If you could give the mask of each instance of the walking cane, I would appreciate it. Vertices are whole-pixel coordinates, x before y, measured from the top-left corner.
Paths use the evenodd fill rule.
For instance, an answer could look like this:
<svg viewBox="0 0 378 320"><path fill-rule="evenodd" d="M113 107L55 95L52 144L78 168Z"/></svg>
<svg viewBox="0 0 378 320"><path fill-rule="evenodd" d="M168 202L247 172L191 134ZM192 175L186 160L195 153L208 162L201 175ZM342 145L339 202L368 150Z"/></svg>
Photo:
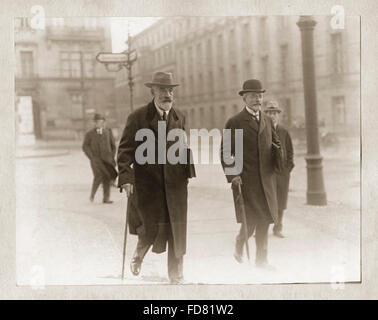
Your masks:
<svg viewBox="0 0 378 320"><path fill-rule="evenodd" d="M123 253L122 271L122 280L124 280L125 260L126 256L127 232L128 226L129 211L129 207L131 202L129 199L129 197L127 197L127 201L126 216L125 226L124 233ZM120 192L122 192L122 189L120 189Z"/></svg>
<svg viewBox="0 0 378 320"><path fill-rule="evenodd" d="M240 203L240 207L242 215L244 228L245 240L246 250L248 261L250 261L249 246L248 241L248 237L247 222L245 209L244 200L241 189L241 185L239 184L238 183L239 199Z"/></svg>

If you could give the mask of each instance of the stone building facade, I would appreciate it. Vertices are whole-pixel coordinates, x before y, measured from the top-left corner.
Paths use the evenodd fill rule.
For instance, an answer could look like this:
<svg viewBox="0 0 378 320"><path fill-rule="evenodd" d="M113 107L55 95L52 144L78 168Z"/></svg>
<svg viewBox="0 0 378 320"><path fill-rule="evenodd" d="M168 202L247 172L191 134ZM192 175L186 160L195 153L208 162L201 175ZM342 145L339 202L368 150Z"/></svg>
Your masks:
<svg viewBox="0 0 378 320"><path fill-rule="evenodd" d="M171 72L180 84L175 94L177 107L186 114L191 128L223 128L226 119L243 108L243 102L238 94L244 80L251 78L259 78L266 89L265 100L274 99L278 101L283 112L281 121L294 132L304 130L304 101L300 31L296 23L300 17L294 16L244 16L240 17L181 17L163 18L133 37L132 48L137 50L139 57L133 68L134 80L134 106L141 106L151 99L150 91L143 84L149 80L153 72L159 70ZM360 81L360 26L358 17L346 17L344 29L332 29L329 16L315 16L317 23L314 32L315 61L319 125L327 131L354 135L359 131ZM119 74L116 82L117 94L116 104L123 121L129 112L127 73Z"/></svg>
<svg viewBox="0 0 378 320"><path fill-rule="evenodd" d="M95 56L102 51L111 51L110 20L98 18L62 18L46 19L46 25L43 30L31 28L29 18L15 18L15 60L16 64L15 77L15 99L16 111L19 119L30 117L25 110L27 109L32 112L32 126L33 133L37 139L82 139L83 132L92 126L93 113L98 112L106 114L110 126L114 126L117 117L115 106L115 75L106 71L104 67L96 61Z"/></svg>

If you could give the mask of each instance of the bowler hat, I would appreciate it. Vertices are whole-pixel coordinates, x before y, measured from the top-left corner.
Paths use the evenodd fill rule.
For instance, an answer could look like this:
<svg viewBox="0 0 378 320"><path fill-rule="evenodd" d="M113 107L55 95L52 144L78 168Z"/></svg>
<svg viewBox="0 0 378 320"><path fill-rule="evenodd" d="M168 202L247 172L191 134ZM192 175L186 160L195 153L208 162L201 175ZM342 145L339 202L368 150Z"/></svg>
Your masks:
<svg viewBox="0 0 378 320"><path fill-rule="evenodd" d="M268 101L266 104L266 108L264 110L265 114L267 112L276 112L280 113L283 111L279 108L277 100L275 101L271 100L273 101Z"/></svg>
<svg viewBox="0 0 378 320"><path fill-rule="evenodd" d="M102 115L98 113L97 112L94 116L94 120L93 118L94 121L101 120L105 120L105 117Z"/></svg>
<svg viewBox="0 0 378 320"><path fill-rule="evenodd" d="M144 84L150 88L154 85L160 86L163 87L175 87L180 85L178 84L174 84L173 82L173 78L172 73L160 72L155 72L152 77L152 81Z"/></svg>
<svg viewBox="0 0 378 320"><path fill-rule="evenodd" d="M246 80L243 84L243 88L240 92L239 90L239 95L243 96L242 95L247 92L255 92L262 93L266 91L262 88L262 85L260 81L256 79L248 79L250 80Z"/></svg>

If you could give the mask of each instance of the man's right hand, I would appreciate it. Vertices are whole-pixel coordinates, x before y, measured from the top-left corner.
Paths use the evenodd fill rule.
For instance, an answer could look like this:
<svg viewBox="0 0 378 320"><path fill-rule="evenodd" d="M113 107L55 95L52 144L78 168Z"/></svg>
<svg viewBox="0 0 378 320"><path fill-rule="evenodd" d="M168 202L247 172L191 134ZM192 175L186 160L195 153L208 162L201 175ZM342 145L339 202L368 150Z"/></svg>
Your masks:
<svg viewBox="0 0 378 320"><path fill-rule="evenodd" d="M126 184L125 184L121 186L126 192L127 197L130 197L131 194L133 194L133 184L128 183Z"/></svg>
<svg viewBox="0 0 378 320"><path fill-rule="evenodd" d="M240 176L237 176L233 178L231 182L233 186L237 187L239 187L237 186L242 184L242 180Z"/></svg>

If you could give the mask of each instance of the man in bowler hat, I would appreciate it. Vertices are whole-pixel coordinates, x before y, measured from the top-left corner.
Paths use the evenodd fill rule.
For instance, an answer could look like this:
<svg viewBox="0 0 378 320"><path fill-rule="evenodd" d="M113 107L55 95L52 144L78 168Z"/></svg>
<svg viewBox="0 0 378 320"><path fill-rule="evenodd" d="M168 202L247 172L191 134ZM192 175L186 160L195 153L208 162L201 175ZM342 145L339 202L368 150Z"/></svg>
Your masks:
<svg viewBox="0 0 378 320"><path fill-rule="evenodd" d="M98 113L94 115L94 121L95 125L94 128L87 132L85 136L82 148L87 157L89 158L91 167L94 175L90 197L90 201L93 202L98 187L102 184L103 190L103 204L109 204L113 202L110 199L110 191L111 185L117 176L117 172L115 168L115 158L116 148L113 135L111 129L105 127L105 119L102 115Z"/></svg>
<svg viewBox="0 0 378 320"><path fill-rule="evenodd" d="M283 166L281 171L277 173L277 191L278 213L278 219L277 223L273 226L273 234L280 238L284 238L284 235L282 233L283 224L282 223L284 210L287 208L287 203L289 187L290 175L291 172L294 167L294 160L293 162L294 155L292 141L289 132L279 123L281 110L278 105L277 101L267 101L266 107L264 111L267 115L271 117L275 128L278 135L281 143L281 147L283 158Z"/></svg>
<svg viewBox="0 0 378 320"><path fill-rule="evenodd" d="M236 238L234 257L240 264L243 260L243 247L255 230L256 254L255 265L259 267L270 270L275 270L268 262L268 233L269 225L278 220L277 209L277 202L275 172L275 168L272 149L273 145L279 149L280 143L271 119L261 111L264 90L260 81L255 79L244 81L243 88L239 93L246 107L226 122L225 129L231 129L233 138L236 129L243 129L243 141L235 141L231 138L231 145L225 144L226 138L222 142L221 151L223 168L229 167L230 159L225 159L227 151L224 155L223 150L231 149L231 156L235 157L235 143L243 143L243 166L240 175L226 175L227 181L232 184L232 188L238 189L240 185L244 200L247 229L247 239L245 232L243 219L236 213L237 222L242 224L240 231Z"/></svg>
<svg viewBox="0 0 378 320"><path fill-rule="evenodd" d="M173 106L174 88L178 86L173 80L172 73L157 72L152 76L152 81L144 84L151 90L153 99L150 103L136 110L129 115L118 149L119 187L125 190L131 202L129 216L130 233L133 229L138 235L138 242L130 266L132 274L136 275L140 273L143 260L148 251L152 246L152 252L157 253L165 252L168 244L168 276L171 284L181 284L183 280L183 257L186 252L187 210L187 193L188 178L195 176L194 167L185 160L178 163L172 163L168 161L158 161L159 148L164 148L165 153L176 141L158 140L162 126L167 133L173 129L185 129L185 116ZM143 129L148 129L153 135L153 147L155 158L153 163L139 161L137 149L144 142L136 138L136 134ZM180 146L186 155L189 149L185 146Z"/></svg>

